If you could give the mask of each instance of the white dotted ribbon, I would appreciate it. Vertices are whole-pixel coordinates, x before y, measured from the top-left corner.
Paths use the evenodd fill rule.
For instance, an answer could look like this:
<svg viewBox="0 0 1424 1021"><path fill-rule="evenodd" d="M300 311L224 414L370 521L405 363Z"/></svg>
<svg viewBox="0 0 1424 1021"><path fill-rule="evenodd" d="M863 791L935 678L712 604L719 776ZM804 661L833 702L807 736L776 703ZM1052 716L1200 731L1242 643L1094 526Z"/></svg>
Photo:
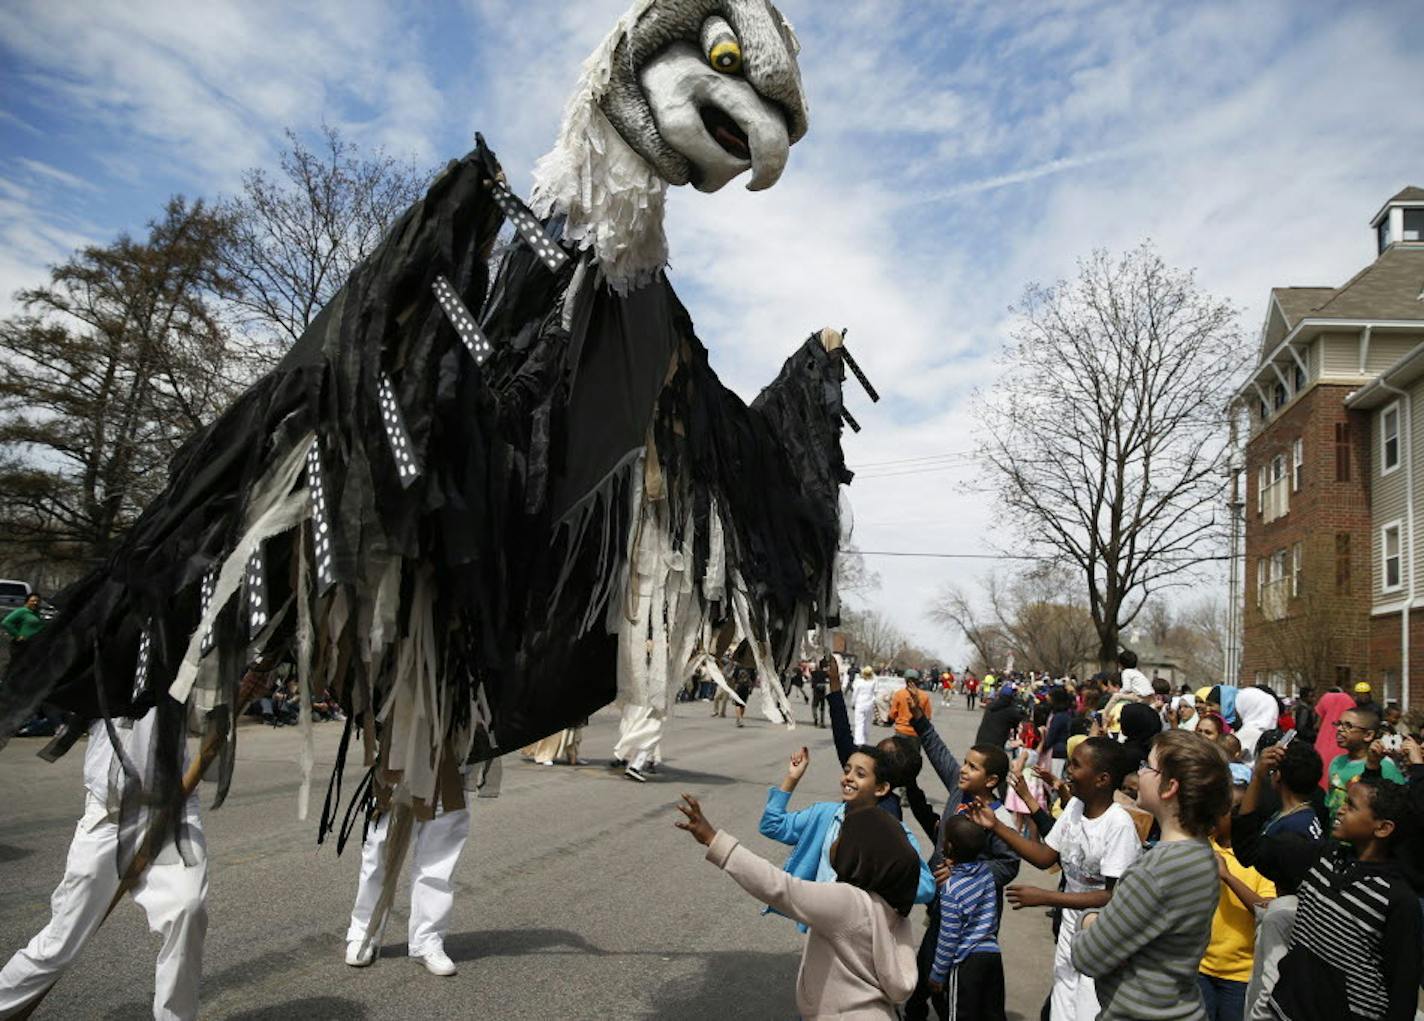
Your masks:
<svg viewBox="0 0 1424 1021"><path fill-rule="evenodd" d="M311 516L314 558L316 563L318 595L324 592L335 582L332 555L332 535L321 468L319 444L314 442L307 455L307 486L311 508Z"/></svg>
<svg viewBox="0 0 1424 1021"><path fill-rule="evenodd" d="M524 203L498 182L492 182L491 191L496 202L521 236L551 272L559 270L569 258L561 246L546 236L542 225Z"/></svg>
<svg viewBox="0 0 1424 1021"><path fill-rule="evenodd" d="M402 486L407 487L420 475L421 469L414 456L410 437L403 420L390 378L383 372L380 376L378 384L378 397L388 442L395 461Z"/></svg>
<svg viewBox="0 0 1424 1021"><path fill-rule="evenodd" d="M462 342L478 365L482 365L492 353L493 347L446 278L439 275L432 285L438 300L447 317L456 330Z"/></svg>

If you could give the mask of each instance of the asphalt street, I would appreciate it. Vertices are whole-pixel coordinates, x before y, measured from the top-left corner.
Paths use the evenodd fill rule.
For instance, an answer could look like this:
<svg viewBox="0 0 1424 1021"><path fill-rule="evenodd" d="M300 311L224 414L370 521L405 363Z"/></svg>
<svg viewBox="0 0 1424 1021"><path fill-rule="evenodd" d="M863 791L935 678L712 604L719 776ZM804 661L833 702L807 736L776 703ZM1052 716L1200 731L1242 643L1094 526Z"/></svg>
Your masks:
<svg viewBox="0 0 1424 1021"><path fill-rule="evenodd" d="M800 723L794 731L749 717L744 730L710 716L708 703L679 704L665 734L663 770L647 784L635 784L605 765L617 730L617 714L607 709L591 719L582 748L591 765L542 767L509 755L500 797L474 802L472 834L457 872L456 915L445 947L460 969L457 977L436 978L406 956L404 885L377 965L359 971L343 964L344 936L360 857L352 846L338 859L332 843L317 847L315 822L341 730L339 723L317 724L312 818L297 819L299 731L253 724L240 727L237 773L226 805L204 815L211 869L202 1017L239 1019L294 1018L668 1019L794 1018L794 986L802 940L786 919L761 915L759 905L703 859L703 849L673 825L678 792L697 794L712 822L779 864L789 850L756 833L767 786L778 782L790 752L806 743L812 763L792 806L838 797L838 771L829 730L809 727L810 711L797 700ZM36 758L39 739L15 739L0 755L8 812L0 843L0 954L9 955L43 926L82 804L82 743L55 765ZM116 910L34 1016L51 1019L148 1017L157 944L137 906L128 901ZM1006 912L1002 932L1010 1018L1036 1019L1051 980L1052 940L1042 909ZM971 744L978 713L936 707L935 722L960 754ZM937 800L943 791L927 767L922 782ZM1055 880L1024 866L1024 879L1050 886ZM360 769L348 766L348 793Z"/></svg>

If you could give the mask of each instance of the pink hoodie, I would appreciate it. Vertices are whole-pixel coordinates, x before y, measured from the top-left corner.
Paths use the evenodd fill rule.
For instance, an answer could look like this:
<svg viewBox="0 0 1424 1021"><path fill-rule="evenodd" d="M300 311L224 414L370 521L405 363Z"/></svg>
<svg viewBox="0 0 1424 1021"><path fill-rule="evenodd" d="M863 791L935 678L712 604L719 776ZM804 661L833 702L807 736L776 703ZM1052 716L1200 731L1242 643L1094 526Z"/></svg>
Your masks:
<svg viewBox="0 0 1424 1021"><path fill-rule="evenodd" d="M1344 751L1337 742L1336 725L1342 715L1355 707L1353 698L1348 694L1341 692L1328 692L1320 696L1314 708L1319 718L1319 727L1315 743L1323 764L1322 776L1319 783L1321 788L1328 791L1329 787L1329 776L1328 771L1330 762Z"/></svg>

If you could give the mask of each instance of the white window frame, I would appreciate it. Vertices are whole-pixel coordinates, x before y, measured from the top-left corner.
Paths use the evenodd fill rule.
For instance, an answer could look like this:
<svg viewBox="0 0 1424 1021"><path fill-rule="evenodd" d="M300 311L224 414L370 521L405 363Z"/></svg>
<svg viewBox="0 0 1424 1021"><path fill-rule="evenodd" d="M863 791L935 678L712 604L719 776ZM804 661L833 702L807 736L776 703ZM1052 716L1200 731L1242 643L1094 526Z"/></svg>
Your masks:
<svg viewBox="0 0 1424 1021"><path fill-rule="evenodd" d="M1396 401L1382 409L1380 416L1380 473L1381 477L1391 474L1398 469L1402 460L1402 436L1400 403ZM1395 461L1391 464L1388 459L1388 442L1387 423L1392 415L1394 424Z"/></svg>
<svg viewBox="0 0 1424 1021"><path fill-rule="evenodd" d="M1381 550L1380 573L1381 591L1386 593L1397 592L1403 588L1405 553L1402 540L1402 520L1396 519L1382 525L1380 530ZM1388 580L1388 566L1391 558L1388 551L1389 536L1392 531L1395 535L1397 567L1397 580L1392 586Z"/></svg>
<svg viewBox="0 0 1424 1021"><path fill-rule="evenodd" d="M1264 593L1264 589L1266 582L1266 559L1258 556L1257 563L1257 575L1256 604L1259 609L1263 605Z"/></svg>
<svg viewBox="0 0 1424 1021"><path fill-rule="evenodd" d="M1291 581L1290 592L1292 598L1300 597L1300 587L1303 564L1303 543L1295 542L1291 549Z"/></svg>
<svg viewBox="0 0 1424 1021"><path fill-rule="evenodd" d="M1303 450L1303 437L1297 437L1292 443L1292 492L1300 491L1303 475L1303 465L1304 461Z"/></svg>
<svg viewBox="0 0 1424 1021"><path fill-rule="evenodd" d="M1267 483L1267 474L1265 466L1259 466L1258 471L1257 500L1257 512L1258 516L1262 515L1264 510L1264 494Z"/></svg>

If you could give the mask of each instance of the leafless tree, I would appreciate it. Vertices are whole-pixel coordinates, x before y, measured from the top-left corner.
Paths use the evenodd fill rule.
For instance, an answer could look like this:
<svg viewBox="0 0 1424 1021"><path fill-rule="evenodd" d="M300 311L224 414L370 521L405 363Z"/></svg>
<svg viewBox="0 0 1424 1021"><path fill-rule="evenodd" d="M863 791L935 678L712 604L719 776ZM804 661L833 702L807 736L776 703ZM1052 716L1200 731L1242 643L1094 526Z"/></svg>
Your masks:
<svg viewBox="0 0 1424 1021"><path fill-rule="evenodd" d="M1021 548L1042 552L1073 568L1084 582L1098 641L1097 658L1105 667L1117 656L1119 630L1134 621L1150 594L1178 582L1205 559L1216 555L1224 532L1225 438L1221 408L1252 353L1240 335L1235 309L1199 290L1192 273L1170 269L1147 243L1118 257L1100 250L1080 261L1077 277L1050 287L1031 285L1016 310L1018 321L997 382L977 397L984 419L978 454L988 469Z"/></svg>
<svg viewBox="0 0 1424 1021"><path fill-rule="evenodd" d="M864 665L889 666L906 651L910 644L904 633L892 621L879 611L847 609L842 612L841 632L846 636L848 651Z"/></svg>
<svg viewBox="0 0 1424 1021"><path fill-rule="evenodd" d="M223 267L235 283L234 306L247 333L262 342L253 353L260 360L273 361L298 339L357 266L376 247L394 220L419 197L428 175L378 149L366 155L335 128L323 124L318 148L308 148L290 128L277 175L257 167L244 173L242 194L225 207L236 227L223 253Z"/></svg>
<svg viewBox="0 0 1424 1021"><path fill-rule="evenodd" d="M226 336L213 306L229 291L229 282L216 270L216 252L226 238L229 220L201 203L174 198L143 240L123 236L107 247L88 247L52 270L49 285L17 294L23 313L0 322L5 354L0 362L0 489L6 496L0 515L0 556L11 562L85 565L104 555L110 544L165 482L168 462L185 439L214 418L238 390Z"/></svg>
<svg viewBox="0 0 1424 1021"><path fill-rule="evenodd" d="M1051 671L1055 676L1066 676L1093 651L1096 639L1094 626L1074 577L1063 568L1047 565L1009 576L993 573L986 579L986 605L977 608L963 592L952 587L946 589L931 611L931 618L958 628L973 646L983 668L1001 668L1012 653L1017 668Z"/></svg>
<svg viewBox="0 0 1424 1021"><path fill-rule="evenodd" d="M853 545L848 545L837 555L836 566L836 587L841 596L852 595L863 596L880 588L881 582L879 574L869 569L862 554Z"/></svg>
<svg viewBox="0 0 1424 1021"><path fill-rule="evenodd" d="M991 616L975 606L963 589L948 585L928 613L932 621L960 632L972 648L977 661L971 665L982 671L1001 667L1012 649L1005 633Z"/></svg>

